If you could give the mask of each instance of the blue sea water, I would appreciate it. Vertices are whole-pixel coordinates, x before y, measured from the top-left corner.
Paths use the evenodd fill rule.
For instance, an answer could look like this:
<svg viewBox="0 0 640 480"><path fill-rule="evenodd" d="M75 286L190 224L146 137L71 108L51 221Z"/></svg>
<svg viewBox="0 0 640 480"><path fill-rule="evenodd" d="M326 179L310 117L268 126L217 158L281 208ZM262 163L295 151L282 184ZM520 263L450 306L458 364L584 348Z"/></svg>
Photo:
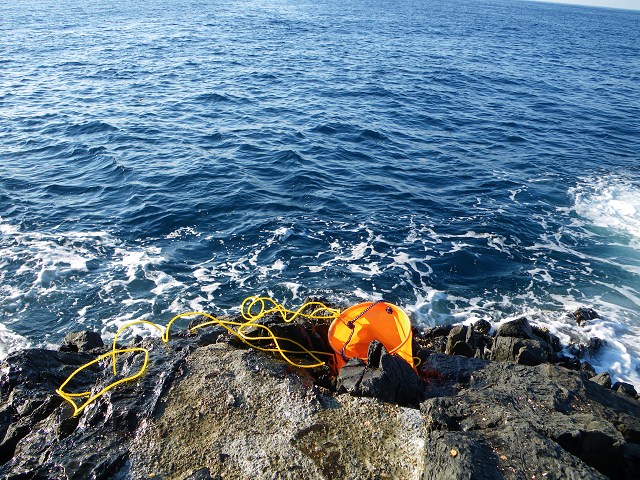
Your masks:
<svg viewBox="0 0 640 480"><path fill-rule="evenodd" d="M510 0L325 0L124 0L109 2L4 0L0 6L0 359L19 347L56 345L67 332L89 327L111 339L119 327L137 319L163 324L180 312L235 313L246 295L268 295L294 309L309 295L320 295L342 306L382 298L404 307L415 324L469 323L481 318L497 323L525 315L569 342L601 337L609 343L592 360L598 371L609 370L616 379L640 384L640 12ZM603 317L580 327L565 315L581 305L593 308Z"/></svg>

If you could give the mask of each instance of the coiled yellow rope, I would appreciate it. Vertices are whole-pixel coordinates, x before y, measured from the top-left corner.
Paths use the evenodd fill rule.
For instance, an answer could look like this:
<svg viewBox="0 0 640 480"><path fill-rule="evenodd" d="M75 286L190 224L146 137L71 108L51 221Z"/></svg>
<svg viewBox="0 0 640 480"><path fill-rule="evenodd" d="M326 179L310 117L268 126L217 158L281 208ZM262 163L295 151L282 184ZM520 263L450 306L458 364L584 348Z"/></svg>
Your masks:
<svg viewBox="0 0 640 480"><path fill-rule="evenodd" d="M193 315L201 315L211 320L193 327L189 330L194 333L197 329L215 324L223 326L228 332L253 348L267 352L278 352L286 362L295 367L311 368L322 366L326 363L319 359L316 355L329 355L331 359L335 354L327 352L311 351L298 343L292 340L275 336L267 326L255 323L258 320L271 313L278 313L284 322L290 323L299 316L311 319L331 320L340 316L340 310L328 307L320 302L307 302L295 311L288 310L270 298L253 296L245 299L241 305L242 317L247 321L239 322L220 320L206 313L193 312L183 313L172 318L164 331L161 327L152 322L142 320L129 323L118 330L114 338L111 352L100 356L75 370L62 384L56 391L59 395L73 406L75 416L82 412L85 408L109 390L122 383L136 379L142 375L147 367L149 353L147 349L142 347L122 349L116 349L116 341L122 331L136 324L149 324L160 331L162 341L166 344L169 339L170 328L174 321L180 318ZM116 362L116 355L131 352L144 352L145 356L143 364L139 372L134 375L115 381L92 396L91 391L76 393L66 393L63 388L71 381L74 376L86 368L109 357L112 358L114 376L117 375ZM295 363L286 354L309 355L317 363L307 364ZM256 327L266 331L264 336L250 336L242 331L250 327ZM280 345L281 340L297 345L300 349L295 351L282 349ZM271 341L274 347L262 347L253 343L260 341ZM79 406L74 400L78 398L88 398ZM302 313L309 307L314 308L310 313ZM253 313L254 307L259 307L259 312Z"/></svg>

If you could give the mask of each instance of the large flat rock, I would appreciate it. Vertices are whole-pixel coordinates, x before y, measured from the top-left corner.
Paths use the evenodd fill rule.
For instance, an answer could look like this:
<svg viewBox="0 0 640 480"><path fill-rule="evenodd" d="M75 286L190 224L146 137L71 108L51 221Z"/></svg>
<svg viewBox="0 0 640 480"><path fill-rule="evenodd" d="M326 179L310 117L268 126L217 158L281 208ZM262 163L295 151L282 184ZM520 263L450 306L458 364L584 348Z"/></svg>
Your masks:
<svg viewBox="0 0 640 480"><path fill-rule="evenodd" d="M236 350L225 345L216 344L199 349L185 359L184 374L176 379L157 415L139 428L131 445L129 477L180 479L195 475L199 478L216 478L295 479L394 478L419 479L422 473L425 432L421 413L417 410L386 404L372 398L356 398L346 394L335 397L321 393L305 373L251 350Z"/></svg>

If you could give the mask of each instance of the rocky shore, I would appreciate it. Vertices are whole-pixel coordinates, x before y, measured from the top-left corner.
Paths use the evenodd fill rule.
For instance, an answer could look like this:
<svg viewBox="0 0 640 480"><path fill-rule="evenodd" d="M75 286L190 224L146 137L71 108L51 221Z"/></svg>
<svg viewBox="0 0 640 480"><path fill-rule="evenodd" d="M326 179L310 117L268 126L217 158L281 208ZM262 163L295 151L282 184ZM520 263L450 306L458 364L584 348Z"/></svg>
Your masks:
<svg viewBox="0 0 640 480"><path fill-rule="evenodd" d="M640 470L640 403L633 385L612 382L607 373L597 374L582 357L602 346L596 338L586 345L571 345L572 358L561 355L567 349L552 334L522 318L494 328L484 320L469 326L414 329L413 354L421 359L417 372L398 356L390 355L379 342L371 342L367 362L352 358L334 378L327 367L306 370L290 366L275 355L250 349L215 325L195 332L177 331L165 345L160 339L133 339L131 344L149 350L149 366L142 377L110 390L75 417L71 406L54 392L75 369L109 351L98 335L87 331L68 335L59 350L29 349L11 355L2 362L0 378L0 478L13 479L307 479L565 479L636 479ZM277 317L264 320L282 336L314 348L327 350L326 324L279 324ZM69 390L98 392L114 380L109 358L75 376ZM140 369L143 353L131 352L119 361L120 375L131 375ZM585 308L573 313L575 321L598 321L594 311Z"/></svg>

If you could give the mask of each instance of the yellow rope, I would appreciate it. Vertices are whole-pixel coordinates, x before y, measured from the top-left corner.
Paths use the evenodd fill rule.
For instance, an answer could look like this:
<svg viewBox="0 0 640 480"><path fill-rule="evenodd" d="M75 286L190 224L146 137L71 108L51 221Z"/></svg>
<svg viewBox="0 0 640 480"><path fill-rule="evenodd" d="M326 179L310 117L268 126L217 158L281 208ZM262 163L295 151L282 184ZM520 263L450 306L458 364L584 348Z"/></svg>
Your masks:
<svg viewBox="0 0 640 480"><path fill-rule="evenodd" d="M75 370L56 391L60 396L72 404L75 416L85 409L91 403L111 389L121 383L138 378L145 371L148 361L148 350L143 348L132 348L115 350L110 353L105 354L82 366ZM118 380L112 383L100 391L96 394L92 396L91 391L73 394L64 392L63 389L68 382L79 372L95 363L113 355L114 357L114 368L115 366L115 354L133 352L136 351L145 352L145 359L141 370L135 375ZM75 403L73 398L90 397L84 403L79 406Z"/></svg>
<svg viewBox="0 0 640 480"><path fill-rule="evenodd" d="M299 316L311 319L332 320L340 316L340 310L330 308L319 302L308 302L295 311L288 310L270 298L253 296L245 299L241 305L242 316L247 322L237 322L218 319L206 313L192 312L179 314L170 320L165 330L153 322L142 320L132 322L119 329L114 338L111 352L100 356L75 370L62 384L56 391L59 395L73 405L75 417L90 404L105 393L121 383L136 379L142 375L147 368L149 352L143 347L116 349L116 341L122 331L136 324L147 324L159 330L162 335L161 340L166 344L169 339L170 328L174 321L180 318L192 315L201 315L211 320L190 328L191 333L203 327L215 324L223 326L229 333L236 336L243 342L255 349L267 352L278 352L286 362L295 367L306 368L321 367L326 364L315 355L329 355L331 359L335 354L327 352L311 351L293 340L277 337L273 333L267 326L255 323L266 315L275 312L279 314L284 322L290 323ZM74 376L86 368L108 357L112 358L114 376L117 375L116 364L116 355L130 352L145 352L145 358L140 371L134 375L115 381L92 396L91 391L79 393L68 393L63 390ZM286 354L309 355L317 363L309 364L299 364L290 359ZM266 336L249 336L243 330L250 327L256 327L266 331ZM279 345L282 340L298 346L301 350L285 350ZM261 347L251 342L271 340L275 347ZM73 399L88 397L86 401L79 406ZM311 313L307 314L301 312L311 306L316 307ZM259 313L251 313L255 306L259 306ZM235 331L232 327L239 327ZM328 313L320 315L323 311ZM271 308L266 307L271 304Z"/></svg>

